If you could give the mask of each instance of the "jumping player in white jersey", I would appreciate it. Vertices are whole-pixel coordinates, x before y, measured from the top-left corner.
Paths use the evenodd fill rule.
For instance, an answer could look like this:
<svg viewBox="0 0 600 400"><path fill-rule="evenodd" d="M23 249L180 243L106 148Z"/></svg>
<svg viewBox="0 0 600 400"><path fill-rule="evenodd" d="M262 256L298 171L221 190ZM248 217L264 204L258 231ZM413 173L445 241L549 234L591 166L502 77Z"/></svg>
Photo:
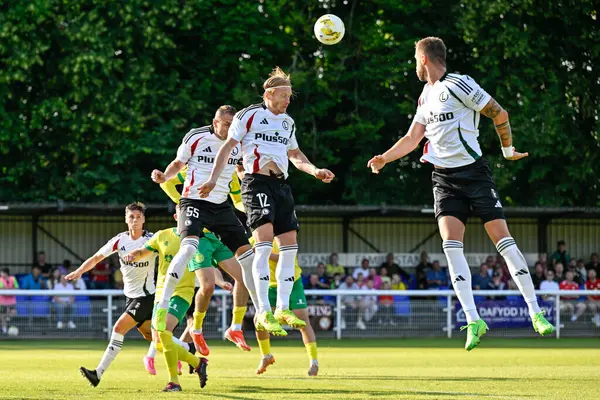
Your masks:
<svg viewBox="0 0 600 400"><path fill-rule="evenodd" d="M228 138L217 155L210 178L199 188L201 198L210 198L218 186L218 180L227 164L228 155L241 144L245 175L241 186L243 200L247 215L247 224L252 229L255 241L253 271L258 303L257 329L264 329L276 335L287 335L280 325L284 323L295 328L302 328L306 324L289 310L289 299L294 283L294 261L298 250L297 241L298 223L295 212L295 205L290 186L286 183L289 160L299 169L326 183L330 183L335 176L330 170L316 168L299 148L296 138L294 120L286 113L292 94L290 77L277 67L264 83L264 103L250 106L237 113L229 130ZM276 272L278 290L275 316L271 311L268 295L269 291L270 275L268 263L274 237L278 242L280 254Z"/></svg>
<svg viewBox="0 0 600 400"><path fill-rule="evenodd" d="M144 244L153 235L143 229L145 218L145 207L142 203L137 202L128 205L125 209L125 221L128 226L128 231L120 233L111 239L93 256L88 259L76 270L66 276L66 280L77 280L85 273L92 269L105 258L116 252L118 253L124 286L124 293L126 297L126 309L114 325L110 341L100 362L95 370L90 370L80 366L80 372L89 382L94 387L98 385L102 376L121 350L125 334L136 326L145 339L152 341L152 337L150 323L154 301L155 288L154 273L156 266L156 256L152 254L136 261L127 263L123 261L123 257Z"/></svg>
<svg viewBox="0 0 600 400"><path fill-rule="evenodd" d="M533 283L526 262L515 241L510 235L489 164L483 157L477 138L480 113L492 119L501 142L504 158L512 161L524 158L529 154L515 151L507 112L483 89L468 75L450 74L446 72L446 47L441 39L429 36L416 43L416 70L418 78L426 84L420 97L416 114L408 133L384 154L373 157L367 164L373 173L378 173L388 163L403 157L415 149L424 137L428 138L421 161L433 164L435 168L432 174L435 214L439 227L454 289L467 318L467 339L465 348L469 351L478 345L488 327L478 314L471 287L471 273L463 252L463 240L467 218L472 215L480 217L490 238L506 261L512 276L527 303L534 328L541 335L551 334L555 329L546 319L538 304Z"/></svg>
<svg viewBox="0 0 600 400"><path fill-rule="evenodd" d="M157 307L153 324L157 331L162 333L166 328L166 319L169 302L185 270L197 251L200 237L204 236L204 229L210 230L234 253L238 262L231 263L225 271L237 281L234 287L234 307L246 307L248 300L248 291L245 286L246 275L251 276L252 262L254 254L248 240L244 227L237 217L233 208L228 202L231 179L241 159L239 146L229 149L226 166L216 181L216 189L210 196L200 199L199 185L208 179L217 153L225 141L229 127L236 112L232 106L224 105L217 110L212 125L191 130L184 138L175 158L163 172L155 169L152 173L152 179L157 183L163 183L175 177L187 163L187 171L183 191L179 205L178 229L181 239L181 246L168 268L161 298L157 300ZM201 284L201 300L206 304L200 304L200 309L206 309L215 287L214 273L209 269L202 271ZM240 324L229 329L226 333L228 339L248 350ZM200 330L193 330L192 337L198 351L203 355L208 355L208 347ZM206 312L194 312L195 326L201 326Z"/></svg>

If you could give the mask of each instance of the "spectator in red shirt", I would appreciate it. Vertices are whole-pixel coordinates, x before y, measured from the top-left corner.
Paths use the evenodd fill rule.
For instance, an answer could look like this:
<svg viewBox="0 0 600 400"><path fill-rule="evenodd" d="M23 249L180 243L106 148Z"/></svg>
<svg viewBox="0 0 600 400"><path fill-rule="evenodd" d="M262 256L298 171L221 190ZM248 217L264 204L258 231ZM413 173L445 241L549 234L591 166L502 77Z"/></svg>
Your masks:
<svg viewBox="0 0 600 400"><path fill-rule="evenodd" d="M101 290L110 289L110 281L111 269L109 264L106 259L99 263L89 272L91 276L90 281L90 289Z"/></svg>
<svg viewBox="0 0 600 400"><path fill-rule="evenodd" d="M578 296L562 296L561 301L561 310L568 310L571 314L571 321L574 322L583 314L586 308L585 302L578 300ZM566 274L566 279L560 283L559 288L562 290L571 290L575 291L579 290L579 286L574 280L574 272L570 270Z"/></svg>
<svg viewBox="0 0 600 400"><path fill-rule="evenodd" d="M600 307L600 295L598 296L588 296L588 306L591 311L594 315L592 322L598 327L600 327L600 313L599 315ZM600 281L597 277L597 273L595 269L590 269L587 273L586 290L596 290L600 291Z"/></svg>

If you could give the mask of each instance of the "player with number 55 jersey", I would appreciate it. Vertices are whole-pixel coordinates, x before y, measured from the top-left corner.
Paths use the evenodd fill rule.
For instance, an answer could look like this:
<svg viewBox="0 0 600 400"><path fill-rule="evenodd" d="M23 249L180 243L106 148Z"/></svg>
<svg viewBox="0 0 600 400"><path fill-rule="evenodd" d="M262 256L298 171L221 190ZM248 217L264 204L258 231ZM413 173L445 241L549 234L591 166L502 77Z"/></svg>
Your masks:
<svg viewBox="0 0 600 400"><path fill-rule="evenodd" d="M301 328L306 325L289 310L289 299L294 283L294 261L298 250L297 241L298 222L296 217L294 200L291 189L287 182L289 160L299 169L326 183L330 183L335 176L330 170L316 168L299 149L294 120L286 113L292 94L290 77L277 67L264 83L263 103L247 107L235 115L226 141L217 155L211 175L200 188L201 198L210 198L218 187L218 180L228 163L228 155L241 144L243 163L246 174L242 182L242 196L247 215L247 224L253 230L255 258L252 269L258 304L257 329L264 329L276 335L286 333L280 326L284 323L295 328ZM271 311L268 294L270 277L268 262L274 237L281 249L276 272L278 291L275 316Z"/></svg>

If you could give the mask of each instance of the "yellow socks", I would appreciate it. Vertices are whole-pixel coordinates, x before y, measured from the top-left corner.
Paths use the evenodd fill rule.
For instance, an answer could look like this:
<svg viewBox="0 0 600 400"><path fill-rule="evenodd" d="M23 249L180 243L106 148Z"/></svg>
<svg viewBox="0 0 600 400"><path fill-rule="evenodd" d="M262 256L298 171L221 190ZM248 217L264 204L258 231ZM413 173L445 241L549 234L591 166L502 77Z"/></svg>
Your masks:
<svg viewBox="0 0 600 400"><path fill-rule="evenodd" d="M194 311L193 316L193 327L194 331L202 331L203 321L206 315L206 311L202 312Z"/></svg>
<svg viewBox="0 0 600 400"><path fill-rule="evenodd" d="M163 350L163 354L167 367L169 375L169 382L179 383L178 378L178 370L177 365L180 346L176 345L173 341L173 336L172 332L165 330L158 333L162 346Z"/></svg>
<svg viewBox="0 0 600 400"><path fill-rule="evenodd" d="M260 340L259 338L258 343L258 344L260 352L264 359L265 354L266 355L271 354L270 339L271 338L267 338L267 339Z"/></svg>
<svg viewBox="0 0 600 400"><path fill-rule="evenodd" d="M316 342L306 343L305 345L309 359L310 363L312 364L312 363L317 361L317 344Z"/></svg>
<svg viewBox="0 0 600 400"><path fill-rule="evenodd" d="M235 307L234 306L232 315L233 313L232 326L233 324L235 330L241 330L243 321L247 308L248 307Z"/></svg>

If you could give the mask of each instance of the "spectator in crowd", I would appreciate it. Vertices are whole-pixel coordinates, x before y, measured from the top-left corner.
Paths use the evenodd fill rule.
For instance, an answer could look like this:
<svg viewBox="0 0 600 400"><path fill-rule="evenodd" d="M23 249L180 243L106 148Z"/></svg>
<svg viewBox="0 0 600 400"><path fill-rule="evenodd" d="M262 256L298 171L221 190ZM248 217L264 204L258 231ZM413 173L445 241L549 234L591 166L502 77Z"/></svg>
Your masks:
<svg viewBox="0 0 600 400"><path fill-rule="evenodd" d="M327 289L329 289L330 285L330 280L328 276L326 274L326 267L324 263L318 263L317 267L316 268L316 275L318 276L318 280L321 285L323 285L322 288Z"/></svg>
<svg viewBox="0 0 600 400"><path fill-rule="evenodd" d="M598 327L600 327L600 295L598 296L588 296L588 306L590 310L594 315L591 321ZM595 290L600 291L600 281L597 277L596 269L588 269L588 273L585 287L587 291L588 290Z"/></svg>
<svg viewBox="0 0 600 400"><path fill-rule="evenodd" d="M535 271L533 275L532 274L532 279L535 289L540 289L540 285L543 280L545 280L545 269L542 263L538 261L535 265Z"/></svg>
<svg viewBox="0 0 600 400"><path fill-rule="evenodd" d="M39 290L47 288L46 283L44 278L41 274L41 270L40 267L34 265L30 274L27 275L23 280L22 285L22 289L29 290Z"/></svg>
<svg viewBox="0 0 600 400"><path fill-rule="evenodd" d="M427 281L429 289L438 289L448 285L446 273L440 269L439 261L435 260L432 264L432 269L427 272Z"/></svg>
<svg viewBox="0 0 600 400"><path fill-rule="evenodd" d="M587 270L592 269L596 270L597 275L599 273L600 265L599 257L597 253L592 253L590 257L591 261L587 264Z"/></svg>
<svg viewBox="0 0 600 400"><path fill-rule="evenodd" d="M360 290L366 283L366 281L362 272L358 274L356 278L356 284L359 288Z"/></svg>
<svg viewBox="0 0 600 400"><path fill-rule="evenodd" d="M8 327L11 317L16 315L16 296L4 296L0 295L0 317L1 331L3 335L7 334ZM19 289L19 285L17 279L13 276L11 276L8 268L3 268L0 272L0 293L4 290Z"/></svg>
<svg viewBox="0 0 600 400"><path fill-rule="evenodd" d="M485 289L494 290L506 290L507 286L501 279L501 273L499 272L494 272L491 280L488 284L488 287Z"/></svg>
<svg viewBox="0 0 600 400"><path fill-rule="evenodd" d="M383 286L383 283L388 282L391 286L391 278L389 275L388 269L385 267L380 267L379 276L382 282L382 284Z"/></svg>
<svg viewBox="0 0 600 400"><path fill-rule="evenodd" d="M329 285L320 281L318 274L314 273L310 274L308 283L303 287L306 289L329 289Z"/></svg>
<svg viewBox="0 0 600 400"><path fill-rule="evenodd" d="M53 268L46 282L48 290L53 290L56 284L60 282L61 273L60 272L59 268Z"/></svg>
<svg viewBox="0 0 600 400"><path fill-rule="evenodd" d="M587 277L587 272L584 259L580 259L577 261L576 268L576 277L579 276L580 280L585 284Z"/></svg>
<svg viewBox="0 0 600 400"><path fill-rule="evenodd" d="M555 274L553 270L547 268L546 273L546 280L540 283L540 290L559 290L559 286L558 282L556 282L555 278ZM554 297L552 296L546 296L543 298L547 301L554 301Z"/></svg>
<svg viewBox="0 0 600 400"><path fill-rule="evenodd" d="M369 269L369 274L367 278L368 280L372 280L373 281L373 285L376 290L380 289L382 284L382 280L380 276L378 276L377 271L374 267Z"/></svg>
<svg viewBox="0 0 600 400"><path fill-rule="evenodd" d="M489 287L492 280L489 275L488 272L487 264L484 263L480 265L480 273L472 277L472 283L473 289L478 290L487 290Z"/></svg>
<svg viewBox="0 0 600 400"><path fill-rule="evenodd" d="M52 265L46 262L46 255L44 251L39 251L37 257L37 259L33 266L37 266L40 270L41 274L44 278L48 278L50 274L52 267Z"/></svg>
<svg viewBox="0 0 600 400"><path fill-rule="evenodd" d="M490 256L487 257L485 263L487 265L488 269L488 271L494 271L495 267L495 264L494 257L490 255Z"/></svg>
<svg viewBox="0 0 600 400"><path fill-rule="evenodd" d="M366 330L367 328L365 322L367 323L371 321L373 317L376 313L378 309L377 304L377 296L369 295L371 296L365 295L367 296L361 296L359 300L359 311L357 324L357 328L361 330ZM373 280L370 279L366 281L366 284L360 289L366 291L371 291L376 290L374 287Z"/></svg>
<svg viewBox="0 0 600 400"><path fill-rule="evenodd" d="M124 288L124 284L123 280L122 273L119 268L118 270L115 270L112 276L113 277L114 287L116 289L122 289Z"/></svg>
<svg viewBox="0 0 600 400"><path fill-rule="evenodd" d="M420 260L419 264L415 268L415 273L417 284L417 288L425 291L428 287L427 280L427 272L432 269L432 265L429 261L428 252L422 251L420 255ZM409 280L404 281L408 282Z"/></svg>
<svg viewBox="0 0 600 400"><path fill-rule="evenodd" d="M547 254L545 253L540 253L539 256L539 258L537 262L541 263L544 267L544 269L547 269L550 265L547 258Z"/></svg>
<svg viewBox="0 0 600 400"><path fill-rule="evenodd" d="M57 329L64 329L64 320L67 319L68 321L67 325L69 329L76 329L76 325L72 322L72 314L73 310L74 296L55 296L53 300L57 318ZM66 280L64 275L60 275L59 280L54 286L53 291L74 290L74 287L72 283Z"/></svg>
<svg viewBox="0 0 600 400"><path fill-rule="evenodd" d="M341 323L341 329L346 329L346 318L349 317L351 318L356 315L355 312L358 306L358 300L356 296L352 295L346 295L342 297L342 303L344 310L343 317ZM344 282L339 285L338 290L359 290L359 288L352 277L353 276L347 275Z"/></svg>
<svg viewBox="0 0 600 400"><path fill-rule="evenodd" d="M578 296L563 296L561 299L561 310L565 311L569 311L571 314L571 321L574 322L585 312L586 306L585 302L578 300ZM560 283L559 288L562 290L571 290L575 291L579 290L579 286L574 280L574 272L570 270L566 272L564 281Z"/></svg>
<svg viewBox="0 0 600 400"><path fill-rule="evenodd" d="M557 262L554 266L555 281L560 284L565 278L564 270L564 266L561 262Z"/></svg>
<svg viewBox="0 0 600 400"><path fill-rule="evenodd" d="M70 260L66 259L64 259L62 264L58 268L61 274L62 275L66 275L70 272L71 266L72 265Z"/></svg>
<svg viewBox="0 0 600 400"><path fill-rule="evenodd" d="M331 289L338 289L343 281L343 275L336 273L333 277L331 281L330 286Z"/></svg>
<svg viewBox="0 0 600 400"><path fill-rule="evenodd" d="M112 288L110 284L111 269L107 259L104 259L97 264L93 269L89 271L90 277L90 285L91 289L100 290L104 290Z"/></svg>
<svg viewBox="0 0 600 400"><path fill-rule="evenodd" d="M493 273L499 273L501 281L507 286L510 279L511 279L510 274L506 268L504 267L506 266L499 265L501 266L496 266L493 271L492 275L493 277Z"/></svg>
<svg viewBox="0 0 600 400"><path fill-rule="evenodd" d="M379 297L379 310L378 317L379 315L378 324L381 325L388 325L395 326L394 317L394 299L392 295L384 295ZM384 290L392 290L391 281L383 281L381 289ZM398 277L400 275L396 274Z"/></svg>
<svg viewBox="0 0 600 400"><path fill-rule="evenodd" d="M401 278L399 274L394 274L392 277L391 282L391 286L393 290L407 290L407 286L406 284Z"/></svg>
<svg viewBox="0 0 600 400"><path fill-rule="evenodd" d="M388 274L392 275L395 274L399 274L407 283L410 279L410 275L404 269L394 262L394 253L388 253L386 257L386 261L381 264L379 268L387 268ZM423 252L423 253L428 254Z"/></svg>
<svg viewBox="0 0 600 400"><path fill-rule="evenodd" d="M340 274L341 276L345 276L346 274L344 266L340 265L338 259L338 254L336 253L332 253L329 258L329 262L326 266L326 272L329 277L333 277L336 274Z"/></svg>
<svg viewBox="0 0 600 400"><path fill-rule="evenodd" d="M567 246L565 240L561 240L557 242L557 247L556 251L552 254L552 261L553 265L556 265L556 263L561 262L564 266L568 266L571 258L568 252L567 251Z"/></svg>
<svg viewBox="0 0 600 400"><path fill-rule="evenodd" d="M585 281L579 274L577 271L577 260L574 258L572 258L569 264L567 269L568 271L572 271L574 275L573 279L575 283L577 283L580 287L584 285Z"/></svg>
<svg viewBox="0 0 600 400"><path fill-rule="evenodd" d="M361 266L357 268L353 271L352 275L355 280L358 280L358 275L362 273L363 277L367 277L369 274L369 260L365 258L361 261Z"/></svg>

